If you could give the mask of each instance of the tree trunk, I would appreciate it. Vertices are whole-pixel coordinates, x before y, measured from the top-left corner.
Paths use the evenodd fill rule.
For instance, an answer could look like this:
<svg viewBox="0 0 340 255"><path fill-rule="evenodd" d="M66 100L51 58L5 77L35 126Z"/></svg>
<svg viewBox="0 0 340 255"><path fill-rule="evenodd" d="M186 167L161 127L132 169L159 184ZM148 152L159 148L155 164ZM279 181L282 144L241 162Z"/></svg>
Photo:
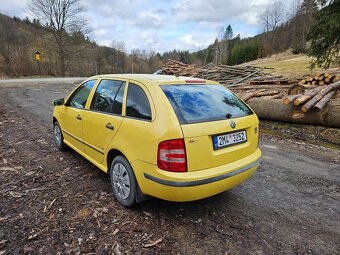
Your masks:
<svg viewBox="0 0 340 255"><path fill-rule="evenodd" d="M320 110L327 104L334 95L336 93L335 89L334 91L327 92L329 93L325 95L314 107L315 109Z"/></svg>
<svg viewBox="0 0 340 255"><path fill-rule="evenodd" d="M64 52L62 47L59 47L58 54L59 59L59 63L60 73L63 78L65 75L65 59Z"/></svg>
<svg viewBox="0 0 340 255"><path fill-rule="evenodd" d="M303 124L320 125L333 127L340 128L340 100L331 100L321 111L317 112L313 112L303 113L297 110L293 104L287 105L282 104L282 99L273 99L253 98L249 104L252 109L253 109L260 119L265 119L275 121L279 121L286 122Z"/></svg>
<svg viewBox="0 0 340 255"><path fill-rule="evenodd" d="M60 74L63 78L65 75L65 54L64 43L63 38L62 31L60 32L58 34L58 32L54 34L56 41L58 49L58 58L59 64Z"/></svg>
<svg viewBox="0 0 340 255"><path fill-rule="evenodd" d="M243 96L240 97L245 101L249 101L248 100L254 97L271 96L279 94L281 92L278 90L273 90L271 91L266 91L254 92L248 93Z"/></svg>
<svg viewBox="0 0 340 255"><path fill-rule="evenodd" d="M293 101L294 105L298 106L298 105L302 104L313 97L320 91L324 88L320 87L317 87L317 88L306 91L302 96L297 98Z"/></svg>
<svg viewBox="0 0 340 255"><path fill-rule="evenodd" d="M304 105L303 106L301 109L303 112L306 112L316 105L325 95L329 92L333 90L337 91L340 87L340 81L337 82L332 84L331 84L322 89L320 92Z"/></svg>

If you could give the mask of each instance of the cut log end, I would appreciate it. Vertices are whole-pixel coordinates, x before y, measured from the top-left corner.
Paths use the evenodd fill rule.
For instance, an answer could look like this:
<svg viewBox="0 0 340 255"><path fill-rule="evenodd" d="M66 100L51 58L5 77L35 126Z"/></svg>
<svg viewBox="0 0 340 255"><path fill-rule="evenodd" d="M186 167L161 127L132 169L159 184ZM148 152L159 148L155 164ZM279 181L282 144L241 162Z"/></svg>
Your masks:
<svg viewBox="0 0 340 255"><path fill-rule="evenodd" d="M307 107L305 105L301 107L301 111L305 113L308 111Z"/></svg>
<svg viewBox="0 0 340 255"><path fill-rule="evenodd" d="M291 103L291 102L288 98L284 98L283 101L284 104L287 105Z"/></svg>

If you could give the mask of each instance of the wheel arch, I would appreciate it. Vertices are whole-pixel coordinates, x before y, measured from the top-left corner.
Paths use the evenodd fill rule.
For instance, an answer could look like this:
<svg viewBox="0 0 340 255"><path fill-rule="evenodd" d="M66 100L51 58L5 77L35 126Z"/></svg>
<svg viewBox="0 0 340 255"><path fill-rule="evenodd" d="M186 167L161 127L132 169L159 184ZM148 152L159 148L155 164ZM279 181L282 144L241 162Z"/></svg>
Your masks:
<svg viewBox="0 0 340 255"><path fill-rule="evenodd" d="M110 169L111 163L115 157L120 156L118 155L125 157L128 161L129 163L129 161L125 155L119 150L115 148L113 148L109 150L106 157L107 171L108 174L110 174Z"/></svg>

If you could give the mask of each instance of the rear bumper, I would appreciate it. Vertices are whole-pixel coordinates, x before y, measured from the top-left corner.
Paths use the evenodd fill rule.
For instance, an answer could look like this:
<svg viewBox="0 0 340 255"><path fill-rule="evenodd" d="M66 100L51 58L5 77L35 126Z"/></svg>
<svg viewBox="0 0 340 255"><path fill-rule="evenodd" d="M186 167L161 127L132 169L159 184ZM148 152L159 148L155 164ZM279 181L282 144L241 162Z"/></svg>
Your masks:
<svg viewBox="0 0 340 255"><path fill-rule="evenodd" d="M200 199L214 195L235 187L251 177L258 167L260 163L261 152L258 148L254 153L240 160L221 166L213 168L197 171L181 173L176 173L164 171L157 168L157 166L141 161L135 161L132 165L138 182L142 192L145 194L171 201L190 201Z"/></svg>
<svg viewBox="0 0 340 255"><path fill-rule="evenodd" d="M228 178L249 170L259 165L260 161L260 159L258 159L258 160L246 166L231 172L226 173L221 175L205 179L200 180L188 181L182 181L180 182L162 179L153 176L146 173L144 173L144 177L157 183L168 186L179 187L189 187L208 184Z"/></svg>

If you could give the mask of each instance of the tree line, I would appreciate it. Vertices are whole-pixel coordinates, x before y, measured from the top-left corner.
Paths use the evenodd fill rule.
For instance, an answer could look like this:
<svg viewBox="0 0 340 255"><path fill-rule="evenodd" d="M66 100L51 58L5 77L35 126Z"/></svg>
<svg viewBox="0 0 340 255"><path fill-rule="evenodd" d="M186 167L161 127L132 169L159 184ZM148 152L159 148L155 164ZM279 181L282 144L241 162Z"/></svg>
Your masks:
<svg viewBox="0 0 340 255"><path fill-rule="evenodd" d="M100 46L89 38L81 31L76 31L65 33L63 39L63 43L64 49L60 50L54 37L42 22L36 19L32 20L26 18L22 20L17 17L10 17L0 14L0 76L6 77L39 76L39 69L35 57L35 51L39 51L41 55L40 67L42 76L89 76L97 74L112 73L151 73L156 71L162 67L161 54L154 52L141 51L137 49L133 50L131 54L127 54L124 42L113 41L111 47L104 46Z"/></svg>
<svg viewBox="0 0 340 255"><path fill-rule="evenodd" d="M340 0L295 0L289 9L280 1L272 3L265 8L259 17L263 32L251 38L241 38L240 34L235 35L231 24L221 29L215 41L205 49L192 52L177 49L167 52L161 53L135 49L128 54L124 42L113 41L111 47L100 46L87 36L87 24L81 17L84 10L81 0L31 0L29 6L30 11L35 18L31 21L28 17L22 20L14 16L13 18L0 14L0 76L25 76L40 75L39 70L33 54L37 49L41 54L41 75L56 76L87 76L104 73L151 73L157 71L167 59L172 59L202 66L210 66L220 64L235 65L261 58L290 49L294 53L306 53L313 56L311 66L322 66L339 65L340 9Z"/></svg>

